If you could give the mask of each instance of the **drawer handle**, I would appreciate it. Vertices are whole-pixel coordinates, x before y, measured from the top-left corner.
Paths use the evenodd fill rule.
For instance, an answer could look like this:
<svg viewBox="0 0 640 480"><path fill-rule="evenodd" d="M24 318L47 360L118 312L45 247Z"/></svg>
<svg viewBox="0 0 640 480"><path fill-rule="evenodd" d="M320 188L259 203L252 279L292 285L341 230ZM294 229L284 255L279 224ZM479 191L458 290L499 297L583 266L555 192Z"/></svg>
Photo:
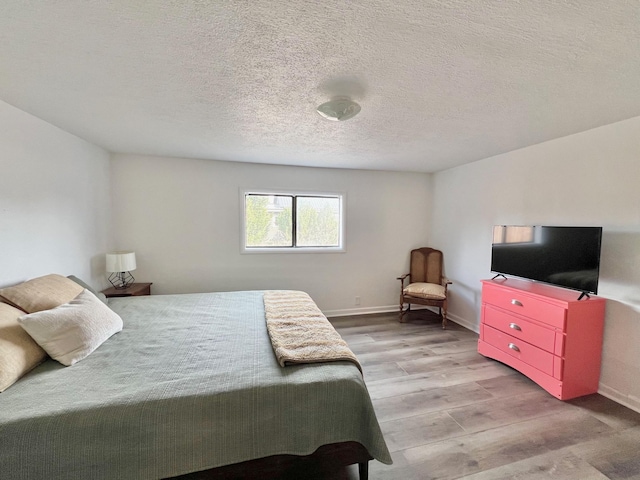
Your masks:
<svg viewBox="0 0 640 480"><path fill-rule="evenodd" d="M518 306L521 306L522 308L523 304L521 302L515 299L512 299L511 302L511 304Z"/></svg>
<svg viewBox="0 0 640 480"><path fill-rule="evenodd" d="M519 331L521 331L522 330L520 326L515 323L510 323L509 328Z"/></svg>
<svg viewBox="0 0 640 480"><path fill-rule="evenodd" d="M512 343L509 343L508 347L513 350L517 352L520 352L520 350L518 346Z"/></svg>

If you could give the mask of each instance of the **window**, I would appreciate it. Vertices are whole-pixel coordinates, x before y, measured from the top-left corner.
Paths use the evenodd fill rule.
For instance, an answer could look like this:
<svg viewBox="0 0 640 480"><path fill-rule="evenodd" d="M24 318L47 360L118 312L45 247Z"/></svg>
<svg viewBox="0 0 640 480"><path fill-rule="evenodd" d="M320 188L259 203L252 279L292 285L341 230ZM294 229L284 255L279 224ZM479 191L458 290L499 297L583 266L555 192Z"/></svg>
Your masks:
<svg viewBox="0 0 640 480"><path fill-rule="evenodd" d="M258 192L243 192L243 252L306 251L343 251L343 195L335 194L306 194Z"/></svg>

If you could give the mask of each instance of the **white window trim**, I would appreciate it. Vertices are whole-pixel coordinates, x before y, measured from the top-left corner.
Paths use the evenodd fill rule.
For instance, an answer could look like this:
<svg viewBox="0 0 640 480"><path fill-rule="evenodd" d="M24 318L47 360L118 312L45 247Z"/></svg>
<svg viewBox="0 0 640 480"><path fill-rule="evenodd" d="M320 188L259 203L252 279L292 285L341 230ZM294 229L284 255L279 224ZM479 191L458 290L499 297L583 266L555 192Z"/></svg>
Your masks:
<svg viewBox="0 0 640 480"><path fill-rule="evenodd" d="M289 253L346 253L346 193L342 192L338 192L286 190L254 189L241 188L239 192L240 204L240 228L241 232L240 241L240 254L263 254L267 253L272 254ZM245 194L283 195L304 196L323 196L338 197L340 200L340 213L341 217L340 226L340 245L335 247L246 247L245 208Z"/></svg>

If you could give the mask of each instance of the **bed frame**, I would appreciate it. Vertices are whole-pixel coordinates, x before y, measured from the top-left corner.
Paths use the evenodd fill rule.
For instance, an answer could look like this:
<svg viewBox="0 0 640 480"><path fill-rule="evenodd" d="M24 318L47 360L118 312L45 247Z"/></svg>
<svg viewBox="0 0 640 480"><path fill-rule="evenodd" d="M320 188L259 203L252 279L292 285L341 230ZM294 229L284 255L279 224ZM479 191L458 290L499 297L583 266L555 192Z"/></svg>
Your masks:
<svg viewBox="0 0 640 480"><path fill-rule="evenodd" d="M246 480L258 478L268 480L299 480L300 478L321 480L329 478L334 479L339 472L343 471L346 466L358 463L360 480L368 480L368 462L372 459L367 450L358 442L344 442L325 445L320 447L312 454L306 456L286 455L277 455L248 461L175 477L180 480ZM347 478L343 474L340 478Z"/></svg>

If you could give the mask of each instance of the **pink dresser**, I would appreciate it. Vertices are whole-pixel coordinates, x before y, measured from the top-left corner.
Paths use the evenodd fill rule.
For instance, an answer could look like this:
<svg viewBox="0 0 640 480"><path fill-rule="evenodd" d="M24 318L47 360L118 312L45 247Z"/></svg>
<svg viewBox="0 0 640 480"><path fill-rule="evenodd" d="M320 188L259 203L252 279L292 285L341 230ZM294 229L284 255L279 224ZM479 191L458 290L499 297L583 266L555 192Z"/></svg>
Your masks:
<svg viewBox="0 0 640 480"><path fill-rule="evenodd" d="M558 399L565 400L597 392L600 373L605 300L594 296L577 301L580 292L568 290L528 281L508 278L510 279L483 280L480 335L478 350L481 354L507 364L530 378Z"/></svg>

